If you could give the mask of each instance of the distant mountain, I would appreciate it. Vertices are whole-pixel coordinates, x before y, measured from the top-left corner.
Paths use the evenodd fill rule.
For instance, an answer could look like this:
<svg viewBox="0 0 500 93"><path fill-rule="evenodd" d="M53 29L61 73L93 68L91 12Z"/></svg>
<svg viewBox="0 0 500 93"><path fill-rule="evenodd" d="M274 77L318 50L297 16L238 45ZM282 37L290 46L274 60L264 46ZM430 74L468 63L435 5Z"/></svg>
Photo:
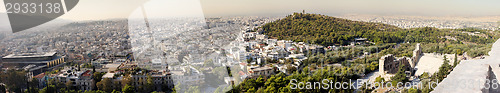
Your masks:
<svg viewBox="0 0 500 93"><path fill-rule="evenodd" d="M264 35L265 34L273 38L291 40L299 42L307 42L314 43L326 46L329 45L347 45L349 41L352 41L356 38L362 37L374 42L387 43L403 42L405 34L400 32L400 30L404 30L395 26L380 23L364 22L358 21L354 21L317 14L298 13L294 13L282 19L266 24L259 28L254 30L263 31Z"/></svg>

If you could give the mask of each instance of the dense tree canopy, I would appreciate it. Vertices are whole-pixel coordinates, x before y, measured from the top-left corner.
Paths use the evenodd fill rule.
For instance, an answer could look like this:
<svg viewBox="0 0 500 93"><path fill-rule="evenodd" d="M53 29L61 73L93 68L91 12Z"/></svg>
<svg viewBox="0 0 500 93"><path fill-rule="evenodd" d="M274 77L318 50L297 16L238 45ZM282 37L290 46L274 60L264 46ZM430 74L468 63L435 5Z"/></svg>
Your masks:
<svg viewBox="0 0 500 93"><path fill-rule="evenodd" d="M293 13L295 14L290 15L285 18L266 24L261 27L265 34L278 39L286 39L296 41L301 41L314 43L326 46L327 45L332 45L337 44L346 45L355 38L360 37L364 37L376 42L384 43L391 42L402 42L405 33L396 33L402 29L394 26L385 24L355 21L327 16L323 15L315 14Z"/></svg>

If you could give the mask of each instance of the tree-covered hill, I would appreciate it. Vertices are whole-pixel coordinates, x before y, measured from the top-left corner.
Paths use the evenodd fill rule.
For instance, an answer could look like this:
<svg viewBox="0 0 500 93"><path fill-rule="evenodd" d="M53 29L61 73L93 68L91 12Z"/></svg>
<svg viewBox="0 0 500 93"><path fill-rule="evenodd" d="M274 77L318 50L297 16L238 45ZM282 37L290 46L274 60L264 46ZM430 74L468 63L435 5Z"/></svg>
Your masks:
<svg viewBox="0 0 500 93"><path fill-rule="evenodd" d="M494 42L499 37L497 32L488 31L484 30L471 28L459 29L440 29L429 27L405 29L386 24L369 22L353 21L347 19L337 18L318 14L294 13L282 19L280 19L266 24L261 27L255 29L255 31L263 31L263 33L273 38L279 39L292 40L298 42L306 42L318 44L325 46L336 45L347 45L348 43L356 38L366 38L370 41L374 42L378 44L383 43L400 43L404 42L433 43L437 43L451 41L454 43L464 43L486 44ZM483 35L472 35L469 33L473 33L478 32Z"/></svg>
<svg viewBox="0 0 500 93"><path fill-rule="evenodd" d="M439 29L431 27L426 27L405 29L386 24L380 23L353 21L346 19L332 17L319 14L298 13L294 13L283 18L266 24L258 28L254 29L254 31L259 31L273 38L284 40L291 40L297 42L306 42L325 46L338 45L347 45L356 38L367 38L368 40L377 44L390 43L422 43L426 47L423 52L450 53L455 53L452 51L460 50L468 53L469 56L475 57L483 55L487 55L487 51L489 51L491 44L500 38L500 33L497 31L492 31L475 28L451 29Z"/></svg>
<svg viewBox="0 0 500 93"><path fill-rule="evenodd" d="M295 13L282 19L266 24L261 27L265 34L271 37L279 39L284 39L296 41L301 42L309 42L324 45L330 45L339 44L346 45L355 38L360 37L366 37L371 41L383 43L387 43L402 42L404 33L397 33L397 31L404 30L395 26L379 23L353 21L345 19L332 17L327 16L318 14L313 14Z"/></svg>

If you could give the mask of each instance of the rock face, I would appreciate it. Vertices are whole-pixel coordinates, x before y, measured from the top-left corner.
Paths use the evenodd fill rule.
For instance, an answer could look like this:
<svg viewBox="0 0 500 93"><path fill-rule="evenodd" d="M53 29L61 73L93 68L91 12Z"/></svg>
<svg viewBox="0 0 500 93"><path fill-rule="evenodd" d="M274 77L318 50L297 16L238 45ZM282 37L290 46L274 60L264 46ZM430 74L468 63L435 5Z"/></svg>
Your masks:
<svg viewBox="0 0 500 93"><path fill-rule="evenodd" d="M492 45L492 49L489 53L490 56L484 59L476 60L467 60L463 61L455 67L453 71L441 82L438 85L432 92L435 93L459 93L457 92L464 93L500 93L500 87L497 79L500 78L500 40L498 40Z"/></svg>

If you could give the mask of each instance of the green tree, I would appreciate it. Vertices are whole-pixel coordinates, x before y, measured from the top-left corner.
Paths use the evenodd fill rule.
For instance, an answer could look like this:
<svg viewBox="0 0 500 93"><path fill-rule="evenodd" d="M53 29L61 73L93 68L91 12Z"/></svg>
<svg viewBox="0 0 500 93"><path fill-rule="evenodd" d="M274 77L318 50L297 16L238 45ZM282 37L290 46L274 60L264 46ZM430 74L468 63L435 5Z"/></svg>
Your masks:
<svg viewBox="0 0 500 93"><path fill-rule="evenodd" d="M83 93L107 93L105 91L97 90L93 91L86 91Z"/></svg>
<svg viewBox="0 0 500 93"><path fill-rule="evenodd" d="M106 92L112 92L113 88L113 84L111 79L107 78L106 78L102 80L96 84L100 91L101 90L102 90Z"/></svg>
<svg viewBox="0 0 500 93"><path fill-rule="evenodd" d="M114 90L110 93L121 93L118 91Z"/></svg>
<svg viewBox="0 0 500 93"><path fill-rule="evenodd" d="M458 54L460 50L456 50L455 56L454 60L453 67L456 67L458 64Z"/></svg>
<svg viewBox="0 0 500 93"><path fill-rule="evenodd" d="M189 89L185 92L188 93L200 93L200 91L199 86L193 86L189 87Z"/></svg>
<svg viewBox="0 0 500 93"><path fill-rule="evenodd" d="M92 76L95 82L98 82L102 80L102 76L107 73L100 72L96 72L92 74L94 75Z"/></svg>
<svg viewBox="0 0 500 93"><path fill-rule="evenodd" d="M405 70L406 71L404 68L404 65L400 65L399 68L398 72L394 75L396 76L391 77L392 82L391 82L393 86L395 86L399 83L403 83L403 84L407 82L408 82L408 78L406 78Z"/></svg>
<svg viewBox="0 0 500 93"><path fill-rule="evenodd" d="M55 85L48 85L48 86L39 91L39 93L55 93L56 92L56 88Z"/></svg>
<svg viewBox="0 0 500 93"><path fill-rule="evenodd" d="M2 83L4 83L7 89L11 92L13 92L20 93L22 88L27 86L27 81L26 72L24 71L17 71L13 69L9 69L11 70L8 70L4 73L3 71L1 75L0 75Z"/></svg>
<svg viewBox="0 0 500 93"><path fill-rule="evenodd" d="M123 77L123 78L121 82L123 88L124 87L127 85L132 85L133 81L131 77L129 76L131 75L126 75L124 76Z"/></svg>
<svg viewBox="0 0 500 93"><path fill-rule="evenodd" d="M146 91L149 92L153 91L154 87L155 87L154 84L153 79L151 75L148 75L147 78L146 82L147 80L145 87L146 85Z"/></svg>
<svg viewBox="0 0 500 93"><path fill-rule="evenodd" d="M433 73L435 74L433 78L438 80L440 81L444 79L449 73L451 66L450 67L449 62L446 57L445 55L443 61L444 59L444 61L442 65L439 69L437 73Z"/></svg>
<svg viewBox="0 0 500 93"><path fill-rule="evenodd" d="M414 88L410 88L409 90L408 88L408 93L420 93L420 91L419 90Z"/></svg>
<svg viewBox="0 0 500 93"><path fill-rule="evenodd" d="M94 66L92 78L95 83L93 84L95 84L94 89L97 89L98 87L97 83L101 81L102 80L102 76L106 73L100 72L95 72L95 68Z"/></svg>
<svg viewBox="0 0 500 93"><path fill-rule="evenodd" d="M122 87L122 92L125 93L134 93L134 89L135 90L133 86L127 85L125 85L123 89Z"/></svg>
<svg viewBox="0 0 500 93"><path fill-rule="evenodd" d="M376 78L375 81L376 82L381 83L379 84L385 83L385 79L382 77L380 76ZM380 86L378 84L374 86Z"/></svg>
<svg viewBox="0 0 500 93"><path fill-rule="evenodd" d="M67 89L70 90L74 89L73 82L74 81L67 81L66 84L65 84Z"/></svg>

